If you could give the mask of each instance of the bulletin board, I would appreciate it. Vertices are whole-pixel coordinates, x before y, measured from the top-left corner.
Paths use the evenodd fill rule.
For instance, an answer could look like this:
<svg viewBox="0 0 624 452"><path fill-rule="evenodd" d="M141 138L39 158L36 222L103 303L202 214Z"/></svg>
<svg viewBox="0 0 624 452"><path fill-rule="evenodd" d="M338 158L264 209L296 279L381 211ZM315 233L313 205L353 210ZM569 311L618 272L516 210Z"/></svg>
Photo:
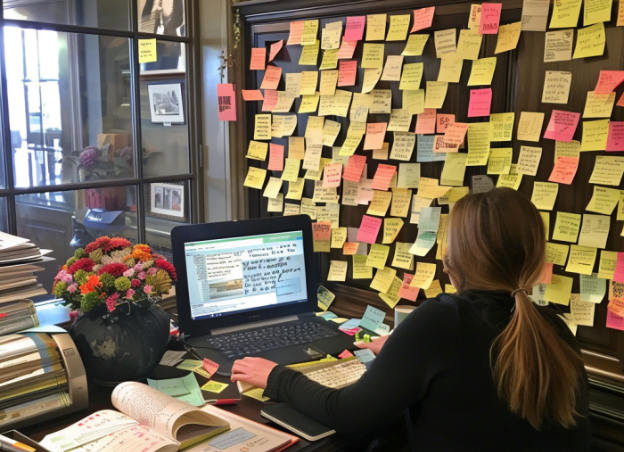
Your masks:
<svg viewBox="0 0 624 452"><path fill-rule="evenodd" d="M548 294L545 299L557 298L558 307L581 325L572 325L583 348L586 364L608 374L609 378L624 381L624 323L619 323L618 306L609 303L618 296L609 293L617 254L624 251L622 196L613 203L605 198L624 188L621 177L609 172L613 156L617 167L624 158L623 151L606 151L597 122L613 122L624 121L624 106L618 106L624 90L624 82L614 89L614 104L607 114L598 113L599 117L583 117L589 92L595 90L601 71L624 68L624 26L617 26L619 4L614 2L605 24L606 44L601 55L544 63L546 33L563 31L561 27L538 31L522 31L511 49L496 54L499 34L483 34L477 59L497 58L491 82L468 85L474 60L463 60L458 81L448 82L448 89L441 107L436 109L436 131L415 135L420 113L409 118L408 134L386 131L382 141L388 144L388 158L380 150L362 150L367 137L363 136L353 155L367 159L362 179L374 180L379 166L390 165L400 171L401 164L419 163L420 180L446 178L443 185L454 188L430 203L442 215L435 238L436 244L422 256L413 254L413 267L394 266L397 243L412 248L419 237L419 224L412 221L412 207L422 187L409 187L410 206L406 215L392 214L392 203L384 214L370 214L370 204L344 205L346 185L343 178L336 190L339 201L339 215L334 206L331 215L339 228L360 228L366 215L383 221L374 243L389 246L384 263L403 284L405 274L418 274L418 264L435 264L434 285L427 289L421 288L415 301L386 292L371 287L374 278L353 278L354 260L342 247L318 252L318 281L336 295L334 307L343 316L358 317L369 304L384 310L391 320L395 304L418 304L441 291L454 291L442 269L440 247L444 221L454 201L468 191L487 190L487 177L494 186L510 186L535 199L548 226L549 243L567 246L566 259L556 258L556 246L549 251L555 285L566 293L567 285L572 297ZM408 37L416 33L429 35L421 55L405 55L400 63L403 75L408 64L423 63L421 87L426 92L438 79L442 62L435 41L435 32L455 30L455 43L461 42L461 30L467 30L472 3L455 2L436 6L431 26L410 34L416 10L433 5L425 2L386 1L382 2L360 2L358 7L320 2L318 7L288 10L289 1L273 13L243 6L245 23L244 70L238 88L241 115L239 157L248 155L250 140L267 143L265 159L245 159L245 176L250 168L266 170L271 159L271 144L283 147L283 161L289 158L289 136L273 137L268 140L253 140L257 114L294 115L297 122L292 137L305 137L309 119L318 115L318 108L310 113L299 113L304 97L295 97L286 114L262 111L263 101L242 101L241 90L260 90L266 70L249 70L253 48L266 49L265 65L282 68L276 90L286 92L286 74L319 71L326 50L319 49L316 65L298 65L304 45L287 45L293 21L318 21L317 39L322 40L323 28L341 21L343 38L348 17L385 14L386 35L395 16L410 16L406 38L394 41L364 39L357 42L351 59L338 60L336 71L342 61L357 61L354 85L335 87L352 98L346 116L332 114L321 117L334 128L341 127L332 145L322 146L321 157L330 164L343 161L341 178L348 162L337 157L348 138L348 131L354 122L352 104L362 92L366 69L362 68L364 44L384 44L382 70L391 56L400 56L405 50ZM489 161L465 167L461 180L449 179L445 169L446 161L429 161L447 153L430 152L430 142L451 123L468 124L468 133L456 153L478 162L476 153L471 155L472 134L477 145L478 127L495 128L499 136L489 143ZM604 231L605 221L609 226L606 241L591 244L596 249L591 273L598 274L601 269L606 289L604 296L590 305L580 303L582 263L584 249L578 248L584 220L590 227L597 220ZM264 195L270 177L282 178L282 171L268 171L259 189L247 188L248 218L282 215L288 204L301 206L301 199L288 199L289 183L284 181L278 191L284 199L279 202ZM553 115L553 109L581 115L571 137L557 136L566 142L543 138ZM412 108L405 102L400 80L378 80L373 89L389 92L391 111ZM499 25L506 33L523 20L522 1L503 2ZM490 116L468 117L473 91L492 89ZM415 143L409 159L390 158L396 140L413 139ZM402 219L403 224L391 242L384 242L384 220ZM575 51L584 22L584 9L580 9L578 23L570 28L571 54ZM391 123L392 113L367 113L366 124ZM304 179L302 198L314 199L315 180ZM571 77L567 99L561 103L542 102L544 96L565 97L566 77ZM331 262L347 262L345 281L327 281L344 265ZM533 291L537 303L543 303L548 284ZM315 211L329 215L328 202L314 202ZM284 45L268 63L272 46L282 41ZM584 299L592 282L584 276ZM552 206L547 202L554 188L558 191ZM570 249L574 249L576 265L570 266ZM597 158L604 172L594 175ZM547 22L551 21L554 5L550 5ZM364 254L369 255L373 245L366 244ZM298 177L304 178L308 170L299 169ZM579 152L580 144L593 150ZM600 196L597 210L592 197ZM380 190L397 196L398 190ZM571 221L573 231L564 238ZM520 165L524 174L514 175ZM382 269L372 267L371 276ZM501 120L498 126L484 124ZM553 88L544 93L545 83ZM543 113L542 121L533 114ZM479 111L475 96L474 111ZM540 197L533 196L537 186ZM595 195L596 186L603 191ZM441 288L435 291L436 280Z"/></svg>

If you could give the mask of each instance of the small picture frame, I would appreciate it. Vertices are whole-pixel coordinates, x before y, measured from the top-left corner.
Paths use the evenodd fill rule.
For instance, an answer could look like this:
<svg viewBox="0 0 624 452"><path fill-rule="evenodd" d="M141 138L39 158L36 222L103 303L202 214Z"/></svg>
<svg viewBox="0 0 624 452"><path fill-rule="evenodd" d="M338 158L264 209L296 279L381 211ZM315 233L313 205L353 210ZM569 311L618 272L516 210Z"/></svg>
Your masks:
<svg viewBox="0 0 624 452"><path fill-rule="evenodd" d="M148 92L149 98L151 119L152 123L184 124L184 107L182 93L182 87L181 83L174 83L166 84L158 83L148 84Z"/></svg>
<svg viewBox="0 0 624 452"><path fill-rule="evenodd" d="M149 186L149 210L148 214L163 218L178 220L187 221L186 210L185 185L181 184L161 183L151 183Z"/></svg>

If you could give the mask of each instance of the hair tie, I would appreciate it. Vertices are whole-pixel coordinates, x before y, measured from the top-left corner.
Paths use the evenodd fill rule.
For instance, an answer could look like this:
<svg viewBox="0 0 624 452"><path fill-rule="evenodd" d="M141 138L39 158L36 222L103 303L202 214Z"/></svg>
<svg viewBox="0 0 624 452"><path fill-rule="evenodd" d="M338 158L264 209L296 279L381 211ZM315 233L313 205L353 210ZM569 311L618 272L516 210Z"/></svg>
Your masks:
<svg viewBox="0 0 624 452"><path fill-rule="evenodd" d="M515 297L517 293L521 292L525 292L525 294L529 294L528 293L527 289L521 288L514 290L511 295L513 297Z"/></svg>

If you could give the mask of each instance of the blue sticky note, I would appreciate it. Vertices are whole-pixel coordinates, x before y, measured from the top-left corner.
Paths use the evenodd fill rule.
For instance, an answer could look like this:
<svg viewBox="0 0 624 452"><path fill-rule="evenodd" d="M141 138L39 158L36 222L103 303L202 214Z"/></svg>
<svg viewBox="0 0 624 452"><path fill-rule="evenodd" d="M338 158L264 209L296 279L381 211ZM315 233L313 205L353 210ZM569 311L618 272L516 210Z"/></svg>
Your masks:
<svg viewBox="0 0 624 452"><path fill-rule="evenodd" d="M375 358L375 356L373 352L369 349L359 349L361 350L356 350L353 352L354 354L360 362L365 365L368 370L370 364Z"/></svg>
<svg viewBox="0 0 624 452"><path fill-rule="evenodd" d="M257 435L242 428L238 428L229 432L218 435L216 438L208 442L208 445L218 450L223 450L248 440L248 439L252 438Z"/></svg>
<svg viewBox="0 0 624 452"><path fill-rule="evenodd" d="M351 319L339 325L339 330L349 330L358 327L361 319Z"/></svg>
<svg viewBox="0 0 624 452"><path fill-rule="evenodd" d="M369 330L373 332L381 325L385 317L385 312L369 305L366 310L359 324L360 327Z"/></svg>
<svg viewBox="0 0 624 452"><path fill-rule="evenodd" d="M331 312L328 311L318 316L326 320L329 320L333 318L337 318L338 316L335 314Z"/></svg>
<svg viewBox="0 0 624 452"><path fill-rule="evenodd" d="M435 135L421 135L420 133L417 137L417 162L427 162L442 161L446 160L446 153L442 153L440 152L436 153L433 149L434 145Z"/></svg>

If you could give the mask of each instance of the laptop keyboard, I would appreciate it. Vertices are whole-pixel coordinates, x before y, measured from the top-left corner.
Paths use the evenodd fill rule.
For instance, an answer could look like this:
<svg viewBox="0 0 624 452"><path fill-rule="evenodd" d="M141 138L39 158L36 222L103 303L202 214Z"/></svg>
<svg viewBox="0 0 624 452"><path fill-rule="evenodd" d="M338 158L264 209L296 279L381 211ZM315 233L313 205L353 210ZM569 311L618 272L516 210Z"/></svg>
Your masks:
<svg viewBox="0 0 624 452"><path fill-rule="evenodd" d="M316 322L306 322L293 324L277 325L243 332L229 333L211 337L206 340L210 346L218 350L228 358L235 359L263 352L301 344L308 344L314 341L339 335L339 333Z"/></svg>
<svg viewBox="0 0 624 452"><path fill-rule="evenodd" d="M362 376L366 370L366 366L358 360L354 359L307 373L304 374L310 379L328 387L338 389L356 382Z"/></svg>

